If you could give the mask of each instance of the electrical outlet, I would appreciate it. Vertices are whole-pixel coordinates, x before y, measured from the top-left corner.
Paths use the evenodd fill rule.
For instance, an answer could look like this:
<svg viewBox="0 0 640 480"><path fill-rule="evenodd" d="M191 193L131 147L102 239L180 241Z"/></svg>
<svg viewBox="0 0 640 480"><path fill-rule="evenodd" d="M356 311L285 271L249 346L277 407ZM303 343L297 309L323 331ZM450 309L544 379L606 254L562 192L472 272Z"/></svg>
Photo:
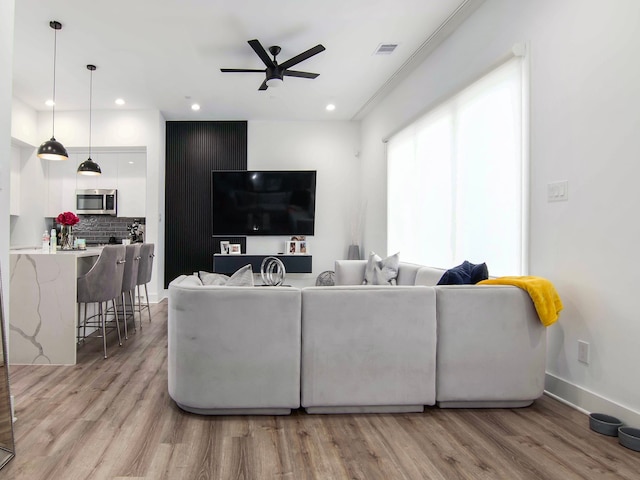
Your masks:
<svg viewBox="0 0 640 480"><path fill-rule="evenodd" d="M583 363L585 364L589 364L589 343L584 341L578 340L578 361Z"/></svg>

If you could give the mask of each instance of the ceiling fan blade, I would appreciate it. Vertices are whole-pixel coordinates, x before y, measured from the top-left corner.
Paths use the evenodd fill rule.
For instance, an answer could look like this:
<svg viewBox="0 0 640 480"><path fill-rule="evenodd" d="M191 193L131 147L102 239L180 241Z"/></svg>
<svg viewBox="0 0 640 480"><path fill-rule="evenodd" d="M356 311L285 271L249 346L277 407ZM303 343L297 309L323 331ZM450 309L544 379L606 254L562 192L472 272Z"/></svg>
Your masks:
<svg viewBox="0 0 640 480"><path fill-rule="evenodd" d="M272 60L268 54L257 39L253 39L248 41L248 42L255 52L260 58L263 62L268 68L273 68L274 64Z"/></svg>
<svg viewBox="0 0 640 480"><path fill-rule="evenodd" d="M295 65L325 50L325 47L320 44L300 54L295 56L279 65L281 69L286 69Z"/></svg>
<svg viewBox="0 0 640 480"><path fill-rule="evenodd" d="M267 87L266 78L260 86L258 90L267 90L268 86Z"/></svg>
<svg viewBox="0 0 640 480"><path fill-rule="evenodd" d="M320 75L316 73L288 70L283 71L283 75L287 76L303 78L314 79Z"/></svg>
<svg viewBox="0 0 640 480"><path fill-rule="evenodd" d="M265 70L251 69L236 69L224 68L220 68L221 72L226 72L224 73L233 72L237 73L240 72L252 72L265 73Z"/></svg>

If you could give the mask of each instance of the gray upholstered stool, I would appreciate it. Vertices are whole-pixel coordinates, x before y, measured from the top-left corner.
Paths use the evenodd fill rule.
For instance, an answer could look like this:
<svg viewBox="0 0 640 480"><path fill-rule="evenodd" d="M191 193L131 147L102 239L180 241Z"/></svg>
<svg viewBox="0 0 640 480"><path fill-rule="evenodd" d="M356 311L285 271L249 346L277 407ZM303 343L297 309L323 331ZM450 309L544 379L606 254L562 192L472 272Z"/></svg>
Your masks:
<svg viewBox="0 0 640 480"><path fill-rule="evenodd" d="M151 321L148 293L147 286L151 279L154 254L154 243L145 243L141 245L140 258L137 281L136 283L137 289L137 295L138 309L140 316L140 324L142 329L142 309L146 308L149 315L149 321ZM146 305L142 305L141 302L140 287L144 285L145 297L145 301Z"/></svg>
<svg viewBox="0 0 640 480"><path fill-rule="evenodd" d="M116 299L121 296L123 276L125 267L125 245L111 245L104 247L98 259L92 268L84 275L77 279L78 323L78 341L86 339L86 326L95 326L102 330L104 358L107 358L106 338L107 322L107 311L108 302L111 301L113 306L116 326L107 328L117 328L119 342L122 346L116 303ZM87 319L87 303L98 303L98 313ZM84 304L84 319L80 319L81 304ZM82 327L83 334L79 335Z"/></svg>
<svg viewBox="0 0 640 480"><path fill-rule="evenodd" d="M128 339L128 329L127 324L129 311L133 318L134 332L135 330L135 316L134 299L139 269L141 244L126 245L125 261L126 260L123 276L121 294L122 308L121 313L123 314L124 324L125 339Z"/></svg>

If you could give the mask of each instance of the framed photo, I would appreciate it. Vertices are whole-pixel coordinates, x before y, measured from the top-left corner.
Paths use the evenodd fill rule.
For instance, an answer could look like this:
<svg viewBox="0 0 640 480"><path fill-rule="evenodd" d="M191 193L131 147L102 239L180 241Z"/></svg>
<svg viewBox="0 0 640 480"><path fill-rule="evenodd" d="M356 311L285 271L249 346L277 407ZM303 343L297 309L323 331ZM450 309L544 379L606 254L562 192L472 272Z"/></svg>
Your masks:
<svg viewBox="0 0 640 480"><path fill-rule="evenodd" d="M220 253L223 254L229 254L230 246L230 242L228 241L220 241Z"/></svg>
<svg viewBox="0 0 640 480"><path fill-rule="evenodd" d="M308 254L307 242L305 241L299 241L298 244L298 253L303 254Z"/></svg>
<svg viewBox="0 0 640 480"><path fill-rule="evenodd" d="M232 254L241 254L241 245L239 244L229 244L229 253Z"/></svg>
<svg viewBox="0 0 640 480"><path fill-rule="evenodd" d="M299 242L297 241L287 241L286 244L286 248L285 253L290 255L299 253Z"/></svg>
<svg viewBox="0 0 640 480"><path fill-rule="evenodd" d="M290 241L299 241L301 242L306 240L306 236L304 235L295 235L297 236L292 236L290 239Z"/></svg>

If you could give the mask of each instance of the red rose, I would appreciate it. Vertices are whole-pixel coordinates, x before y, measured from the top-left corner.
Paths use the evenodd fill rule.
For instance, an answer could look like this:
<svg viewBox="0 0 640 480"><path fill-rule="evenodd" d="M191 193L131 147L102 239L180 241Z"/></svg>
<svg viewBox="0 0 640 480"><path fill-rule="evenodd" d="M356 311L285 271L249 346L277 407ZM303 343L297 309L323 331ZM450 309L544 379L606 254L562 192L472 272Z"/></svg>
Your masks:
<svg viewBox="0 0 640 480"><path fill-rule="evenodd" d="M79 223L79 217L72 212L63 212L57 216L56 221L59 224L66 226L72 226L78 223Z"/></svg>

